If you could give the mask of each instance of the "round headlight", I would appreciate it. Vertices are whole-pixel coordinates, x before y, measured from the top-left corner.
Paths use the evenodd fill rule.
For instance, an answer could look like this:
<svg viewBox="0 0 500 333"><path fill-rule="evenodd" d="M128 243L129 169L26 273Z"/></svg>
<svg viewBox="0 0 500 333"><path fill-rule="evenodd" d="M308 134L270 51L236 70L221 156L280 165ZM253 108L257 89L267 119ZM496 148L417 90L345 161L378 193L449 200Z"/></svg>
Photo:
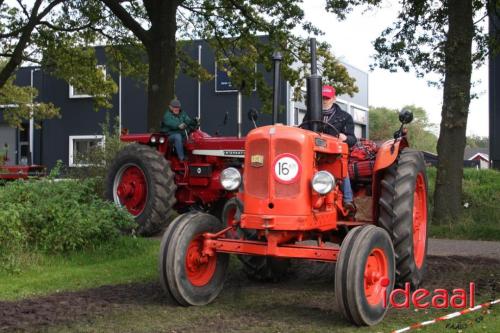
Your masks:
<svg viewBox="0 0 500 333"><path fill-rule="evenodd" d="M318 193L323 195L329 193L334 187L335 183L335 179L333 175L327 171L318 171L314 176L312 180L312 186L314 190Z"/></svg>
<svg viewBox="0 0 500 333"><path fill-rule="evenodd" d="M235 168L231 167L225 169L221 172L220 181L223 188L230 191L237 189L240 186L241 182L241 175L239 171Z"/></svg>
<svg viewBox="0 0 500 333"><path fill-rule="evenodd" d="M150 138L150 142L152 143L156 143L157 140L155 136L153 136Z"/></svg>
<svg viewBox="0 0 500 333"><path fill-rule="evenodd" d="M159 143L162 144L165 142L165 137L160 137L159 139Z"/></svg>

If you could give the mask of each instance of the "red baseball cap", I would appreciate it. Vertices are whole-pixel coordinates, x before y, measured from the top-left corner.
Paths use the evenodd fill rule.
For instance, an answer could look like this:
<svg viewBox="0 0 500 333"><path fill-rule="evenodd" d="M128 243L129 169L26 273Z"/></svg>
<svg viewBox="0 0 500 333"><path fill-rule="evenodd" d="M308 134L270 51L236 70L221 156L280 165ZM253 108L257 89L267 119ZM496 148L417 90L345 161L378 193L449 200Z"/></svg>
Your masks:
<svg viewBox="0 0 500 333"><path fill-rule="evenodd" d="M322 87L322 95L323 97L332 98L336 96L336 92L335 88L329 85L326 85Z"/></svg>

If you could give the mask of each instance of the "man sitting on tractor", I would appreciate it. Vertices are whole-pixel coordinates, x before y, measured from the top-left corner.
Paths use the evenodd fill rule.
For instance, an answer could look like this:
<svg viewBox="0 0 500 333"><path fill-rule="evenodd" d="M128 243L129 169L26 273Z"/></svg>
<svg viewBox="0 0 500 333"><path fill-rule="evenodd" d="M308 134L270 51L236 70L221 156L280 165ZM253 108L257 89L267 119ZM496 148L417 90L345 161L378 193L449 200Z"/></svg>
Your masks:
<svg viewBox="0 0 500 333"><path fill-rule="evenodd" d="M181 110L181 105L180 100L174 99L169 103L169 109L165 112L161 126L161 132L165 132L168 136L169 143L173 144L177 153L177 155L180 161L184 161L185 157L184 152L183 143L191 131L195 129L198 124L198 120L192 120L186 113Z"/></svg>
<svg viewBox="0 0 500 333"><path fill-rule="evenodd" d="M334 126L338 130L338 134L330 126L323 126L323 132L334 136L338 136L340 140L347 143L350 149L357 141L357 140L354 134L354 124L352 116L343 110L341 108L336 102L336 92L335 88L329 85L322 86L322 120ZM343 196L344 206L352 215L355 211L355 207L353 203L353 194L349 177L349 176L343 179ZM310 120L310 115L308 111L304 118L304 122Z"/></svg>

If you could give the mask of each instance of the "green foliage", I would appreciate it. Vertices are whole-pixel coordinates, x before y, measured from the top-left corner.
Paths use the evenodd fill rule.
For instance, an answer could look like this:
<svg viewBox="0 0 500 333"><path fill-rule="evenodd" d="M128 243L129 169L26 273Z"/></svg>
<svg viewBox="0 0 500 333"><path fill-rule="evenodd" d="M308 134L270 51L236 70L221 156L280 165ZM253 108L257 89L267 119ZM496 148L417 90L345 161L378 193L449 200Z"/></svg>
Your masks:
<svg viewBox="0 0 500 333"><path fill-rule="evenodd" d="M77 250L93 248L101 244L112 241L118 238L121 229L130 229L133 225L133 219L128 213L112 204L101 199L95 194L96 181L92 179L76 181L56 181L47 180L32 182L19 181L7 183L0 191L0 247L2 255L0 261L7 262L20 251L41 251L47 253L64 253Z"/></svg>
<svg viewBox="0 0 500 333"><path fill-rule="evenodd" d="M445 46L448 31L449 7L454 2L441 0L413 0L411 1L399 1L400 10L396 21L390 26L386 28L374 42L376 54L374 67L379 67L394 72L400 69L407 72L413 69L419 78L430 73L446 74L444 66L446 53ZM474 0L472 6L475 18L474 39L475 48L471 59L475 66L479 66L484 63L489 51L499 46L494 43L495 36L489 37L486 25L482 24L488 13L495 15L494 7L489 0ZM352 11L355 7L362 6L372 9L384 5L382 0L356 0L352 1L338 0L327 0L327 8L341 19L345 19L347 14ZM456 50L460 52L464 50Z"/></svg>
<svg viewBox="0 0 500 333"><path fill-rule="evenodd" d="M28 87L18 87L12 84L12 77L17 69L25 62L41 65L44 71L65 80L72 85L79 91L83 91L94 97L94 109L111 108L111 95L117 92L116 84L110 79L109 75L103 76L102 71L96 67L96 60L93 46L102 42L99 38L97 20L101 17L94 3L89 1L35 0L25 3L20 1L14 2L0 1L0 11L6 15L0 15L0 52L4 60L0 69L0 104L17 104L16 108L8 108L4 111L4 117L11 126L18 126L23 121L33 117L36 121L55 117L59 115L59 110L50 103L35 103L32 110L31 104L36 95L36 90Z"/></svg>
<svg viewBox="0 0 500 333"><path fill-rule="evenodd" d="M2 112L4 121L12 127L20 127L22 122L33 117L36 125L41 120L59 117L59 108L57 108L51 103L42 103L34 102L38 93L36 89L31 87L21 87L14 84L14 78L10 77L4 85L0 87L0 105L9 105L10 107L3 108ZM0 64L0 70L3 68L4 64Z"/></svg>
<svg viewBox="0 0 500 333"><path fill-rule="evenodd" d="M105 189L104 184L106 174L110 165L114 160L117 154L126 144L120 140L120 135L119 120L117 117L112 124L109 118L109 113L106 116L105 122L100 125L104 139L103 144L92 147L86 153L75 155L75 163L84 165L85 166L72 168L68 171L67 176L71 178L82 179L92 178L96 179L96 185L97 193L104 194Z"/></svg>
<svg viewBox="0 0 500 333"><path fill-rule="evenodd" d="M175 57L177 72L181 72L202 80L210 80L214 76L189 55L191 45L190 40L206 40L215 52L216 61L227 71L234 85L241 88L244 93L250 93L256 81L257 90L264 103L263 111L269 111L271 103L271 90L262 73L254 71L255 65L260 63L267 72L272 69L271 55L277 50L283 54L282 71L283 77L296 88L295 95L296 99L302 99L301 88L304 84L304 77L309 74L309 56L308 39L298 37L291 32L295 29L301 29L313 36L319 36L323 33L310 22L304 21L304 14L299 1L295 0L265 1L239 1L225 0L211 1L193 0L180 2L176 9L176 27L165 21L157 12L166 12L161 0L124 1L118 4L114 1L102 1L101 15L104 35L113 37L111 45L107 49L115 63L122 62L123 73L131 73L138 77L147 78L146 74L140 74L140 70L153 70L161 68L157 58L151 55L160 40L170 46L173 42L167 38L175 34L178 38L170 56ZM353 94L359 90L345 68L332 54L330 47L327 43L319 43L318 49L319 70L326 82L335 85L339 94ZM144 60L138 50L143 50L148 57L149 68L136 65ZM169 81L175 78L163 76L160 80ZM147 23L151 28L146 30L143 23ZM130 29L128 34L122 30ZM143 48L136 48L139 43Z"/></svg>
<svg viewBox="0 0 500 333"><path fill-rule="evenodd" d="M462 216L459 220L449 221L445 224L432 224L430 232L433 237L487 240L500 240L500 208L497 206L500 201L500 172L493 170L478 170L470 168L464 168L463 189ZM429 190L428 191L428 196L431 212L434 207L433 203L435 186L436 168L427 168Z"/></svg>
<svg viewBox="0 0 500 333"><path fill-rule="evenodd" d="M407 126L408 130L408 139L412 148L435 153L436 151L437 138L433 131L436 126L429 121L427 113L423 108L410 105L402 108L413 112L414 118L412 122ZM399 110L391 109L384 107L379 107L375 108L371 107L369 110L369 131L370 139L376 141L384 141L392 138L394 133L400 126L398 114Z"/></svg>
<svg viewBox="0 0 500 333"><path fill-rule="evenodd" d="M489 137L485 137L476 135L466 136L466 147L475 148L489 148Z"/></svg>

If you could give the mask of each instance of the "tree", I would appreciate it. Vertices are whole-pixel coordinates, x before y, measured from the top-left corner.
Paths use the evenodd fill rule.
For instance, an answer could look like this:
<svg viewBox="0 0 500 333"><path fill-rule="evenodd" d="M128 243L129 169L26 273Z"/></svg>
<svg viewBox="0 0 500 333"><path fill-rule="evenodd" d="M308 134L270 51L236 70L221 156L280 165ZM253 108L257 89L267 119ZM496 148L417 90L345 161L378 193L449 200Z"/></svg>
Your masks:
<svg viewBox="0 0 500 333"><path fill-rule="evenodd" d="M140 44L144 48L149 66L147 78L148 92L148 109L147 124L150 129L158 128L162 116L170 100L175 94L174 83L177 69L200 79L210 79L210 75L186 54L183 47L187 40L206 39L216 52L217 61L222 62L230 75L232 82L248 93L253 87L245 82L257 81L257 89L262 99L270 105L270 89L264 80L262 73L254 73L255 63L264 64L266 70L271 70L271 56L274 50L280 50L284 54L283 69L284 78L297 86L296 96L300 96L300 88L307 69L308 53L307 40L293 35L290 31L299 26L314 36L321 33L311 23L303 21L303 12L297 0L266 0L252 1L218 0L214 1L194 0L155 0L133 1L101 0L108 7L102 11L106 26L103 30L107 36L114 36L119 26L107 12L111 12L133 35L134 39L125 34L121 34L122 38L114 38L115 44L128 45ZM319 45L318 53L321 58L320 68L327 82L334 83L340 93L352 94L357 91L353 80L348 75L346 70L331 54L328 45L323 43ZM269 38L261 38L264 33ZM131 50L130 46L121 50Z"/></svg>
<svg viewBox="0 0 500 333"><path fill-rule="evenodd" d="M482 21L490 14L497 15L498 2L489 0L399 0L401 8L396 22L385 30L374 42L376 66L393 71L400 69L407 71L413 69L419 78L429 73L441 74L441 80L433 84L443 85L443 96L442 117L437 149L439 158L434 199L434 220L439 223L450 219L454 220L461 215L462 178L463 174L463 154L465 146L466 128L471 92L471 74L473 66L480 66L493 46ZM361 5L378 6L382 0L329 0L328 8L342 18L356 6Z"/></svg>
<svg viewBox="0 0 500 333"><path fill-rule="evenodd" d="M31 1L31 8L24 1L8 2L0 0L0 71L0 100L2 104L13 105L4 111L4 118L11 126L20 126L22 121L32 118L36 121L57 116L59 110L50 103L32 103L37 94L37 90L30 87L19 87L14 85L13 75L20 66L25 63L42 65L44 70L51 73L55 76L66 80L78 89L84 90L94 95L96 109L103 107L109 107L111 94L116 91L116 85L108 78L103 77L102 71L96 69L96 59L92 48L88 48L100 35L96 22L100 22L96 9L85 2L80 1L44 0Z"/></svg>
<svg viewBox="0 0 500 333"><path fill-rule="evenodd" d="M467 136L466 141L466 147L473 148L489 148L489 137L485 137L476 135L470 135L472 136Z"/></svg>
<svg viewBox="0 0 500 333"><path fill-rule="evenodd" d="M433 131L435 125L429 122L427 113L423 108L412 105L409 105L402 108L412 111L414 115L414 120L408 126L409 132L408 137L412 148L419 150L436 153L437 138ZM379 107L375 108L371 107L369 110L369 127L370 139L376 141L384 141L392 138L395 131L400 125L398 114L399 110L391 109L384 107Z"/></svg>

